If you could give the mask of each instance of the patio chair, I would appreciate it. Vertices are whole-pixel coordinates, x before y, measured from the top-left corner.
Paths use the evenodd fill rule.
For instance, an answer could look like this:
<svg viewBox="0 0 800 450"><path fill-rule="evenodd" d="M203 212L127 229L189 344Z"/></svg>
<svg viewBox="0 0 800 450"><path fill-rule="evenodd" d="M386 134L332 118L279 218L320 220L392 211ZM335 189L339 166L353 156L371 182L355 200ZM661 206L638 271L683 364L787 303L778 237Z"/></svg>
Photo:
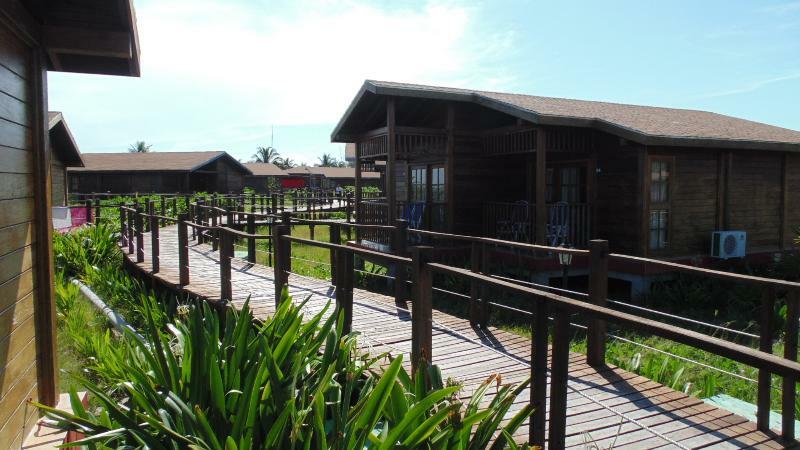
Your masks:
<svg viewBox="0 0 800 450"><path fill-rule="evenodd" d="M502 219L496 221L496 236L498 239L509 240L519 242L527 242L530 227L529 214L530 209L528 201L517 201L511 205L509 217Z"/></svg>
<svg viewBox="0 0 800 450"><path fill-rule="evenodd" d="M548 207L548 222L546 226L546 240L549 245L555 247L567 244L569 233L569 204L566 202L558 202Z"/></svg>
<svg viewBox="0 0 800 450"><path fill-rule="evenodd" d="M424 202L409 202L405 207L401 218L407 221L409 229L421 229L423 225L424 216L426 205ZM410 243L417 243L421 241L421 236L414 234L409 235Z"/></svg>

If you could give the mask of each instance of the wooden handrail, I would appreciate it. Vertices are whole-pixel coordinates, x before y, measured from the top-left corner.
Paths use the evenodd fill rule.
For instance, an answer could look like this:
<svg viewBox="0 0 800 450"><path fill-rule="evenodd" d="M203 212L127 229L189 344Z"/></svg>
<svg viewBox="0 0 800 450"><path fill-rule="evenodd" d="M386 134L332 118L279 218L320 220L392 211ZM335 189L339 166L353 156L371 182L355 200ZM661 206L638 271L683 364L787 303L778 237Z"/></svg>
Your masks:
<svg viewBox="0 0 800 450"><path fill-rule="evenodd" d="M281 238L286 241L309 245L336 250L344 250L358 255L377 259L389 263L405 265L411 265L411 258L402 257L388 253L380 252L361 248L318 241L287 235Z"/></svg>
<svg viewBox="0 0 800 450"><path fill-rule="evenodd" d="M270 240L274 237L269 235L255 234L240 231L229 227L223 226L217 227L226 233L234 235L241 238L261 240Z"/></svg>

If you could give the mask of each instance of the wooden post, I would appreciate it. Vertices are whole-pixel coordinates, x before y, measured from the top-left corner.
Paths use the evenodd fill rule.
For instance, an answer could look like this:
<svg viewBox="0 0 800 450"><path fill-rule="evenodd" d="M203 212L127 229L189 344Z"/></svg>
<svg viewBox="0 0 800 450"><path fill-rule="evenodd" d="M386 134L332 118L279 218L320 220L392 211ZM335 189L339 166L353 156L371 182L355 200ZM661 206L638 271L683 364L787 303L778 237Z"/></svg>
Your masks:
<svg viewBox="0 0 800 450"><path fill-rule="evenodd" d="M94 221L92 218L92 214L93 210L92 205L92 201L93 200L89 199L85 201L86 219L87 223L94 223Z"/></svg>
<svg viewBox="0 0 800 450"><path fill-rule="evenodd" d="M407 232L408 224L407 220L401 219L395 220L395 228L392 235L392 250L395 255L404 257L407 253ZM394 283L395 301L402 304L407 298L407 282L406 267L401 264L395 264L395 278Z"/></svg>
<svg viewBox="0 0 800 450"><path fill-rule="evenodd" d="M786 329L784 343L784 358L793 361L797 361L798 353L798 321L800 318L800 291L791 288L786 295ZM795 402L797 390L797 378L793 377L783 377L782 382L782 437L788 442L794 441L796 432L795 427Z"/></svg>
<svg viewBox="0 0 800 450"><path fill-rule="evenodd" d="M570 338L570 316L568 312L560 308L555 310L555 322L553 335L550 398L549 433L549 449L556 450L564 449L566 436L567 396L569 354Z"/></svg>
<svg viewBox="0 0 800 450"><path fill-rule="evenodd" d="M272 215L278 214L278 199L277 194L273 193L270 200L271 200L271 207L270 214L274 214Z"/></svg>
<svg viewBox="0 0 800 450"><path fill-rule="evenodd" d="M315 240L315 225L312 223L310 223L309 226L309 236L311 240ZM313 218L313 214L312 212L312 216Z"/></svg>
<svg viewBox="0 0 800 450"><path fill-rule="evenodd" d="M608 259L609 251L608 240L591 240L589 244L589 272L589 300L592 304L605 307L607 302L608 292ZM593 366L600 366L605 364L606 336L606 321L601 319L593 318L588 321L587 338L587 363Z"/></svg>
<svg viewBox="0 0 800 450"><path fill-rule="evenodd" d="M137 208L135 215L135 222L136 244L136 260L138 264L144 261L144 255L143 232L143 213L141 208Z"/></svg>
<svg viewBox="0 0 800 450"><path fill-rule="evenodd" d="M412 347L411 352L412 374L432 362L432 272L428 265L433 247L421 246L412 247L412 279L413 283L412 308Z"/></svg>
<svg viewBox="0 0 800 450"><path fill-rule="evenodd" d="M217 230L219 223L218 216L218 212L215 210L211 210L210 224L214 229L210 231L211 237L212 247L212 251L217 251L219 246L219 233Z"/></svg>
<svg viewBox="0 0 800 450"><path fill-rule="evenodd" d="M341 227L337 224L331 224L329 227L329 241L331 244L340 245L341 243ZM331 276L333 285L337 285L338 281L337 272L337 259L338 261L336 250L332 249L330 252Z"/></svg>
<svg viewBox="0 0 800 450"><path fill-rule="evenodd" d="M530 403L534 410L530 420L529 441L532 445L544 448L545 438L547 382L548 336L548 306L545 300L535 299L533 317L531 324L532 339L531 344L531 384Z"/></svg>
<svg viewBox="0 0 800 450"><path fill-rule="evenodd" d="M160 269L160 260L159 219L154 215L150 215L151 249L151 259L152 273L158 273Z"/></svg>
<svg viewBox="0 0 800 450"><path fill-rule="evenodd" d="M337 271L334 276L336 280L335 285L335 297L338 311L343 315L343 334L349 334L352 330L353 298L354 258L353 254L347 250L340 248L335 250L336 267Z"/></svg>
<svg viewBox="0 0 800 450"><path fill-rule="evenodd" d="M481 321L480 316L479 294L480 284L478 281L474 279L470 281L470 299L469 312L470 322L473 327L479 325ZM471 271L474 273L480 273L481 259L481 244L474 240L471 244L471 250L470 257Z"/></svg>
<svg viewBox="0 0 800 450"><path fill-rule="evenodd" d="M165 217L167 215L166 200L164 195L160 195L160 202L161 216ZM160 221L160 226L166 226L166 222L163 218Z"/></svg>
<svg viewBox="0 0 800 450"><path fill-rule="evenodd" d="M188 236L187 213L179 213L178 232L178 248L179 270L179 284L182 286L187 286L190 282L188 243Z"/></svg>
<svg viewBox="0 0 800 450"><path fill-rule="evenodd" d="M772 354L773 348L772 342L774 321L775 289L771 287L765 289L762 295L760 311L760 330L759 349L760 351ZM759 369L758 374L757 409L757 425L758 429L765 432L769 431L771 399L771 373L764 369Z"/></svg>
<svg viewBox="0 0 800 450"><path fill-rule="evenodd" d="M253 238L248 238L247 245L247 258L248 262L252 263L256 263L256 240ZM256 230L255 223L255 217L252 213L247 215L247 231L249 234L254 235ZM255 208L255 206L252 207Z"/></svg>
<svg viewBox="0 0 800 450"><path fill-rule="evenodd" d="M396 183L395 176L396 148L396 117L395 98L389 97L387 101L387 159L385 173L386 186L387 216L387 224L393 224L397 209L396 200Z"/></svg>
<svg viewBox="0 0 800 450"><path fill-rule="evenodd" d="M455 111L452 102L448 102L447 106L445 122L446 133L445 186L445 199L447 203L446 220L447 231L453 233L456 198L454 194L455 156Z"/></svg>
<svg viewBox="0 0 800 450"><path fill-rule="evenodd" d="M281 223L287 226L288 230L286 234L291 234L291 221L292 213L287 211L283 211L281 215ZM286 271L290 272L292 269L292 265L291 258L289 257L286 260L285 265ZM289 249L287 253L289 255L291 254L291 243L286 243ZM275 242L273 245L276 246L276 253L277 251L277 247Z"/></svg>
<svg viewBox="0 0 800 450"><path fill-rule="evenodd" d="M481 307L479 324L483 328L487 327L490 316L490 303L488 286L484 283L483 283L480 288ZM485 274L490 274L491 255L489 247L484 242L481 246L481 264L480 271Z"/></svg>
<svg viewBox="0 0 800 450"><path fill-rule="evenodd" d="M128 254L133 254L135 250L134 251L135 229L135 211L130 209L127 212L127 218L128 228L127 226L128 235L127 239L128 245Z"/></svg>
<svg viewBox="0 0 800 450"><path fill-rule="evenodd" d="M220 299L223 301L228 301L232 300L232 288L231 259L233 255L233 244L232 235L223 228L220 228L219 264L220 270Z"/></svg>
<svg viewBox="0 0 800 450"><path fill-rule="evenodd" d="M127 214L123 207L120 207L120 218L119 216L120 224L120 245L123 247L127 246L127 233L128 233L127 229L126 220Z"/></svg>
<svg viewBox="0 0 800 450"><path fill-rule="evenodd" d="M282 294L284 287L288 285L288 276L290 256L290 252L289 242L283 242L281 237L290 234L290 227L282 224L274 226L273 231L273 246L275 255L274 262L275 297L276 307L280 306Z"/></svg>
<svg viewBox="0 0 800 450"><path fill-rule="evenodd" d="M172 216L176 218L179 217L178 204L177 199L177 195L176 195L171 198L172 203Z"/></svg>
<svg viewBox="0 0 800 450"><path fill-rule="evenodd" d="M535 209L535 216L536 220L535 227L535 242L538 244L545 244L547 219L546 190L546 134L544 128L540 127L536 131L536 180L535 196L536 200Z"/></svg>

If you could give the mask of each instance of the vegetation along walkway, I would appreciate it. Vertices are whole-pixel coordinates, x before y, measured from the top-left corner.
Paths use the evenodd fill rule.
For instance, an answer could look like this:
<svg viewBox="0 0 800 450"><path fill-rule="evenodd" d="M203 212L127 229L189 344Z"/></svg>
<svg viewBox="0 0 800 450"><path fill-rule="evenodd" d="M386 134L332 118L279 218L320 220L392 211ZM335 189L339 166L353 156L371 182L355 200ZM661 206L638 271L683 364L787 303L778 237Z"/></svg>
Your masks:
<svg viewBox="0 0 800 450"><path fill-rule="evenodd" d="M610 366L596 368L586 364L584 355L570 354L567 411L566 447L587 448L699 448L709 446L717 448L784 448L774 436L757 431L755 423L638 375ZM490 327L485 330L472 327L469 321L433 310L433 363L441 368L443 375L463 383L462 397L467 398L490 374L500 374L504 383L520 382L530 375L531 339ZM172 225L160 229L160 271L152 274L148 244L144 246L146 257L138 264L134 254L125 253L129 265L177 290L183 290L213 302L220 299L219 253L207 244L190 243L189 254L191 279L188 285L179 288L178 226ZM362 351L373 353L409 353L411 349L411 331L410 304L396 304L392 297L356 289L353 293L353 330L359 332ZM234 257L232 261L233 306L240 307L248 298L256 316L268 316L275 308L273 269ZM297 303L311 297L306 306L310 313L318 312L334 299L334 288L329 281L291 274L288 284L290 293ZM528 402L530 394L526 389L517 399L516 411ZM516 440L523 443L528 437L528 425L519 428ZM147 235L143 242L151 242Z"/></svg>

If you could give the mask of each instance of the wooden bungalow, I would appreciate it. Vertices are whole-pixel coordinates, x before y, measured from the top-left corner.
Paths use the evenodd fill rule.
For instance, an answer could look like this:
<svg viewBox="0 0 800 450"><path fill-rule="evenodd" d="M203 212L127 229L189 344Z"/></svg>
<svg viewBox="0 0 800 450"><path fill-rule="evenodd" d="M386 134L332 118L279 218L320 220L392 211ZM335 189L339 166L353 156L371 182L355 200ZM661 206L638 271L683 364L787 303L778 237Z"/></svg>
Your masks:
<svg viewBox="0 0 800 450"><path fill-rule="evenodd" d="M67 204L68 189L67 176L67 167L84 167L82 156L62 113L58 112L48 112L49 138L49 142L51 154L51 176L52 192L51 197L53 206L63 206Z"/></svg>
<svg viewBox="0 0 800 450"><path fill-rule="evenodd" d="M386 203L357 201L363 217L380 217L381 223L408 216L409 204L425 205L423 226L438 230L532 242L584 247L591 238L609 239L613 252L668 258L708 256L714 230L745 230L747 253L772 252L790 247L793 231L800 221L800 132L709 112L564 99L374 81L366 81L332 133L332 142L356 143L356 184L362 172L386 161ZM373 208L383 208L376 216Z"/></svg>
<svg viewBox="0 0 800 450"><path fill-rule="evenodd" d="M253 174L244 177L244 186L251 188L261 193L281 188L281 180L287 178L288 174L282 169L275 164L253 162L243 164Z"/></svg>
<svg viewBox="0 0 800 450"><path fill-rule="evenodd" d="M285 170L290 178L298 179L303 181L303 187L315 189L333 189L339 186L355 186L356 171L353 167L330 167L308 166L298 166ZM361 176L363 186L379 186L381 184L381 174L375 170L370 171L362 171Z"/></svg>
<svg viewBox="0 0 800 450"><path fill-rule="evenodd" d="M243 188L246 176L252 175L251 171L224 151L200 151L196 152L103 153L88 153L83 155L84 167L70 168L68 172L70 191L76 193L92 193L96 192L119 193L148 192L238 192Z"/></svg>
<svg viewBox="0 0 800 450"><path fill-rule="evenodd" d="M139 76L139 54L133 5L130 0L35 1L3 0L0 4L0 157L3 175L0 182L0 323L0 448L20 448L24 437L39 419L38 414L27 402L33 400L52 405L58 400L58 372L56 340L51 215L52 191L51 164L57 143L55 139L51 150L47 92L47 70L129 76Z"/></svg>

